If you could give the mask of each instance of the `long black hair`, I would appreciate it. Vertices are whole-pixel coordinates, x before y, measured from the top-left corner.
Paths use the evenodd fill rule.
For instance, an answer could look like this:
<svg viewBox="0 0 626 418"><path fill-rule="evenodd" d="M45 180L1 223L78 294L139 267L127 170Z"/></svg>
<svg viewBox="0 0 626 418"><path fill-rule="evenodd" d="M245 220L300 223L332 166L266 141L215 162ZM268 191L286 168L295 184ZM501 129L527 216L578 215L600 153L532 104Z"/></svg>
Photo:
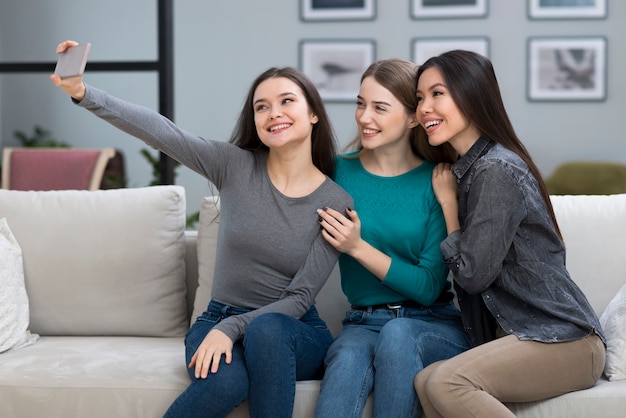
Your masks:
<svg viewBox="0 0 626 418"><path fill-rule="evenodd" d="M436 68L440 72L455 103L466 119L478 130L481 135L490 141L500 144L517 154L528 166L537 181L544 201L547 206L557 234L562 237L550 199L548 190L537 167L533 161L529 153L516 134L504 106L495 72L489 59L477 53L461 50L453 50L428 59L418 70L417 77L418 81L423 72L430 68Z"/></svg>

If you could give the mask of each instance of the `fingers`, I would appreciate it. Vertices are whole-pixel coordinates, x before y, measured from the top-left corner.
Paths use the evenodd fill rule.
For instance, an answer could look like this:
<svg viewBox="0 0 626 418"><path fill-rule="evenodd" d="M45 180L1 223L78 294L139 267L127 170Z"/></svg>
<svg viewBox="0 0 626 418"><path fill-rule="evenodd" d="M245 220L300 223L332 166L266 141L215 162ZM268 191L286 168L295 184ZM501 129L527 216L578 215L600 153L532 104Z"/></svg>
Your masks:
<svg viewBox="0 0 626 418"><path fill-rule="evenodd" d="M317 212L321 219L327 224L331 226L336 229L340 228L341 226L345 226L349 224L352 220L348 218L343 214L331 208L325 208L323 209L318 209ZM345 213L351 216L351 212L356 214L356 212L347 208Z"/></svg>
<svg viewBox="0 0 626 418"><path fill-rule="evenodd" d="M57 46L56 51L57 54L60 54L66 51L70 47L78 45L78 42L76 42L71 40L67 40L62 42Z"/></svg>
<svg viewBox="0 0 626 418"><path fill-rule="evenodd" d="M195 365L195 377L204 379L208 377L209 370L213 373L217 373L222 354L218 352L209 353L209 351L203 348L199 348L194 355L191 360L188 367L193 369Z"/></svg>
<svg viewBox="0 0 626 418"><path fill-rule="evenodd" d="M346 208L346 213L348 216L354 223L358 223L359 222L359 218L357 212L354 210L350 208Z"/></svg>
<svg viewBox="0 0 626 418"><path fill-rule="evenodd" d="M320 218L320 225L322 229L322 234L325 239L329 243L340 252L349 253L357 247L361 239L360 234L360 222L356 211L349 208L345 209L346 216L330 207L323 209L318 209L318 214Z"/></svg>
<svg viewBox="0 0 626 418"><path fill-rule="evenodd" d="M222 353L215 352L213 355L211 363L211 373L215 374L218 370L222 354ZM203 370L202 377L205 378L207 377L208 373L204 373L204 367Z"/></svg>
<svg viewBox="0 0 626 418"><path fill-rule="evenodd" d="M202 343L194 354L188 366L190 368L195 368L195 377L204 379L208 377L209 373L217 373L219 368L222 355L224 355L226 364L230 364L232 360L232 350L233 344L229 337L220 331L213 329L207 335Z"/></svg>
<svg viewBox="0 0 626 418"><path fill-rule="evenodd" d="M440 163L434 168L433 173L433 177L439 176L442 175L447 172L451 172L451 164L447 163Z"/></svg>
<svg viewBox="0 0 626 418"><path fill-rule="evenodd" d="M60 87L61 85L61 77L55 74L51 74L53 75L50 75L50 79L54 84L55 86Z"/></svg>

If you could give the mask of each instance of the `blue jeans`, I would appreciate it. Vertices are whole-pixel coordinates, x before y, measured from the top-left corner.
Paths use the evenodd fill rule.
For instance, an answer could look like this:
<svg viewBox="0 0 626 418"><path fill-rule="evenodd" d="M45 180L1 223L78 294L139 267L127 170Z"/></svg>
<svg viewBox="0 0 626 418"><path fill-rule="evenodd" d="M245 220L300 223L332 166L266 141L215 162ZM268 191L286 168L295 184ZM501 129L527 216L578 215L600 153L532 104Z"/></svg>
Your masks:
<svg viewBox="0 0 626 418"><path fill-rule="evenodd" d="M234 343L231 364L225 364L223 356L217 373L208 375L207 379L195 378L193 369L187 369L192 382L185 391L176 398L164 416L170 418L197 417L225 417L247 398L251 417L292 417L296 380L317 379L321 377L324 356L332 341L332 337L325 323L319 316L316 307L312 307L300 320L278 313L269 313L259 316L250 323L243 339ZM248 309L234 308L211 300L207 309L190 328L185 338L187 364L208 333L215 325L228 316L246 313Z"/></svg>
<svg viewBox="0 0 626 418"><path fill-rule="evenodd" d="M369 394L373 391L373 416L377 418L386 417L416 417L421 415L421 409L413 384L415 376L426 366L436 361L453 357L469 348L469 339L462 326L457 308L451 303L438 303L426 308L415 308L350 310L343 321L344 327L329 349L325 359L326 369L315 413L316 418L339 417L361 417Z"/></svg>

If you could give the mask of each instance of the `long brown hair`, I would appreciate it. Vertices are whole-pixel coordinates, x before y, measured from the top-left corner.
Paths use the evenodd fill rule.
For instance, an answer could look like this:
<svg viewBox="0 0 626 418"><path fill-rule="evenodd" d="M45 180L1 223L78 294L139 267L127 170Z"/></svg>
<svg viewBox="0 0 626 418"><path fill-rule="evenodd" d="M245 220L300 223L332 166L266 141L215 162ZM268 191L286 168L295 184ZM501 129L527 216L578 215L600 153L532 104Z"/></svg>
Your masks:
<svg viewBox="0 0 626 418"><path fill-rule="evenodd" d="M435 68L440 72L455 103L464 116L486 139L500 144L514 152L527 164L538 184L544 201L548 209L557 234L562 238L560 230L551 202L548 190L537 167L533 161L529 153L518 137L506 112L493 66L490 60L479 54L470 51L454 50L429 59L420 66L417 75L417 80L426 69Z"/></svg>
<svg viewBox="0 0 626 418"><path fill-rule="evenodd" d="M263 144L258 135L254 119L253 98L257 87L264 81L271 78L285 78L290 80L300 87L304 94L311 112L317 116L318 122L313 125L311 137L313 163L321 172L330 177L334 175L336 148L336 139L322 99L317 89L307 76L294 68L290 67L279 68L273 67L260 74L252 83L229 142L233 143L241 148L255 152L268 150L267 146Z"/></svg>
<svg viewBox="0 0 626 418"><path fill-rule="evenodd" d="M372 77L402 103L408 114L414 114L417 106L416 85L417 65L412 62L403 59L393 58L394 59L379 60L370 65L361 77L361 84L366 77ZM417 125L411 131L409 140L413 153L423 159L433 162L455 162L457 154L450 144L445 144L438 146L431 146L421 125ZM348 145L345 150L362 150L361 135L357 135Z"/></svg>

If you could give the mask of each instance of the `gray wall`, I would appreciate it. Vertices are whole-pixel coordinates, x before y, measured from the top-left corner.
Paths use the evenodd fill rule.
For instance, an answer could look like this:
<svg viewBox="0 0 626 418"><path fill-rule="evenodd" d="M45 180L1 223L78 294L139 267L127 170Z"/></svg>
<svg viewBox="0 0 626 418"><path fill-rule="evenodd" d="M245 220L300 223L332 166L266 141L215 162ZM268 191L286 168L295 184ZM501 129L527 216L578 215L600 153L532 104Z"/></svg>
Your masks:
<svg viewBox="0 0 626 418"><path fill-rule="evenodd" d="M182 127L201 136L224 140L229 136L250 83L261 71L271 66L298 66L298 47L300 39L372 39L376 41L376 59L399 57L411 59L411 40L418 37L465 36L487 36L490 41L490 55L499 78L506 106L516 129L544 175L549 175L559 163L570 160L605 160L626 163L626 144L620 122L626 102L625 53L626 1L609 0L607 20L528 20L526 0L490 0L488 18L412 20L409 15L409 0L378 0L376 20L364 22L300 22L298 0L231 0L225 1L177 0L174 9L175 69L175 121ZM2 0L0 18L0 58L3 62L56 60L54 49L59 41L66 39L92 42L90 60L152 60L156 58L156 0L111 0L107 1L63 0L44 2L37 0ZM131 187L145 186L150 180L150 167L139 154L142 143L119 132L75 106L49 82L47 74L0 74L0 145L16 145L14 130L30 132L35 123L51 130L56 137L77 146L93 147L112 146L124 150ZM604 102L529 102L526 97L526 42L530 36L582 36L605 36L608 40L608 96ZM157 77L150 73L91 73L85 75L85 81L131 101L157 109ZM328 109L341 145L346 144L354 133L354 105L350 103L330 103ZM181 167L176 182L186 187L190 212L197 210L201 196L212 193L205 179Z"/></svg>

